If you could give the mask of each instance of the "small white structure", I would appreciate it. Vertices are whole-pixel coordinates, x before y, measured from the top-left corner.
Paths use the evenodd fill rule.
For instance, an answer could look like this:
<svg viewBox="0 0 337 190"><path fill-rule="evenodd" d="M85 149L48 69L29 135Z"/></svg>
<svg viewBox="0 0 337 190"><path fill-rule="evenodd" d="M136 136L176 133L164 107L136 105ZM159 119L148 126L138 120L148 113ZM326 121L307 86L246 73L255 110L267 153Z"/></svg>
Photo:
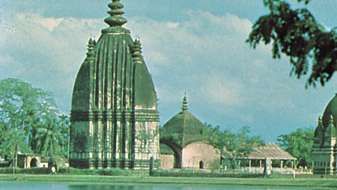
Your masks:
<svg viewBox="0 0 337 190"><path fill-rule="evenodd" d="M31 154L27 154L19 153L18 156L18 167L23 168L48 168L48 159L40 156L38 155Z"/></svg>

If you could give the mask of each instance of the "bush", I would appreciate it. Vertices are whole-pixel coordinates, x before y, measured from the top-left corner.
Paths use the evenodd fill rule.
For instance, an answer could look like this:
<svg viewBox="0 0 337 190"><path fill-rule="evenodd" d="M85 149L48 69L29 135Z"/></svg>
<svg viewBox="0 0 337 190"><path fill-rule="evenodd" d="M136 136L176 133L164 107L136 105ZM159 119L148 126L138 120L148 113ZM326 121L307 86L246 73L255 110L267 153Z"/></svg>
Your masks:
<svg viewBox="0 0 337 190"><path fill-rule="evenodd" d="M20 174L49 174L50 172L51 171L47 168L30 168L24 169L20 168L16 168L15 171L15 173ZM12 174L13 172L13 168L0 168L0 174Z"/></svg>
<svg viewBox="0 0 337 190"><path fill-rule="evenodd" d="M115 176L127 176L132 174L132 171L128 170L118 169L120 168L104 169L86 169L68 168L60 168L58 172L58 173L62 174L81 175L96 175Z"/></svg>
<svg viewBox="0 0 337 190"><path fill-rule="evenodd" d="M92 169L94 170L88 169L87 169L67 168L59 168L58 173L61 174L80 175L96 175L115 176L126 176L131 175L133 174L133 170L125 170L116 168L110 169ZM14 173L21 174L51 174L50 169L46 168L30 168L24 169L20 168L16 168ZM0 168L0 174L12 174L13 172L13 168Z"/></svg>
<svg viewBox="0 0 337 190"><path fill-rule="evenodd" d="M181 169L175 169L167 170L160 169L152 171L154 172L152 176L178 177L235 177L246 178L261 177L264 175L260 174L256 174L240 173L218 173L201 170Z"/></svg>

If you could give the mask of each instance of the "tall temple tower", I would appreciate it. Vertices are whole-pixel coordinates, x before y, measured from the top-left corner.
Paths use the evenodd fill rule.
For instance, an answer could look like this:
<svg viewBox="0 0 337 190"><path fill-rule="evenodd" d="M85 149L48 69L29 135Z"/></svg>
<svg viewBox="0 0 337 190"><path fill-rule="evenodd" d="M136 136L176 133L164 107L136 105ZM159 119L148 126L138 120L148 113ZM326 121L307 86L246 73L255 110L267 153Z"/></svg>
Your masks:
<svg viewBox="0 0 337 190"><path fill-rule="evenodd" d="M323 116L323 118L319 117L317 127L314 134L314 141L312 150L313 164L313 170L314 174L336 175L337 169L336 171L337 145L336 139L337 135L337 94L329 103L325 109Z"/></svg>
<svg viewBox="0 0 337 190"><path fill-rule="evenodd" d="M104 20L110 27L103 29L101 35L97 42L91 39L89 41L87 55L80 69L76 79L73 91L71 115L70 150L70 166L78 168L110 168L114 167L123 168L135 168L148 167L150 159L152 156L158 166L159 162L159 116L157 108L157 97L152 79L144 61L142 54L140 41L131 39L130 31L122 26L128 21L123 17L123 6L119 0L114 0L108 5L110 9L109 16Z"/></svg>

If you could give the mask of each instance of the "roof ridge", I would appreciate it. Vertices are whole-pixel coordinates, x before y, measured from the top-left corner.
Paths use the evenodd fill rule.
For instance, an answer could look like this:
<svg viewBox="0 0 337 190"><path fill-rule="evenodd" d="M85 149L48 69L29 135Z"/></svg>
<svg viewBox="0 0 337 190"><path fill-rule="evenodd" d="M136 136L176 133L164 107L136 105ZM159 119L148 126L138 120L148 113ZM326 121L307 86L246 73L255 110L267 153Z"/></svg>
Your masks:
<svg viewBox="0 0 337 190"><path fill-rule="evenodd" d="M182 112L183 116L183 120L182 133L182 143L184 146L185 142L185 135L183 134L185 134L186 120L186 116L185 111Z"/></svg>

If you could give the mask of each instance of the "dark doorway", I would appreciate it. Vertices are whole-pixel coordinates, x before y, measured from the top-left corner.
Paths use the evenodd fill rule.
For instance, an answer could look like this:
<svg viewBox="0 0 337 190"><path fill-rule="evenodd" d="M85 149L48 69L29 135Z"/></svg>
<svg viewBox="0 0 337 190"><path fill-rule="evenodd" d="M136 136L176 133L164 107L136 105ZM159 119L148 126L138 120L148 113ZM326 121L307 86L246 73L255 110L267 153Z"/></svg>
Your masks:
<svg viewBox="0 0 337 190"><path fill-rule="evenodd" d="M205 162L201 161L199 163L199 169L204 169L204 163Z"/></svg>
<svg viewBox="0 0 337 190"><path fill-rule="evenodd" d="M36 158L33 158L30 163L30 167L32 168L36 168L37 166L37 162L38 162Z"/></svg>

